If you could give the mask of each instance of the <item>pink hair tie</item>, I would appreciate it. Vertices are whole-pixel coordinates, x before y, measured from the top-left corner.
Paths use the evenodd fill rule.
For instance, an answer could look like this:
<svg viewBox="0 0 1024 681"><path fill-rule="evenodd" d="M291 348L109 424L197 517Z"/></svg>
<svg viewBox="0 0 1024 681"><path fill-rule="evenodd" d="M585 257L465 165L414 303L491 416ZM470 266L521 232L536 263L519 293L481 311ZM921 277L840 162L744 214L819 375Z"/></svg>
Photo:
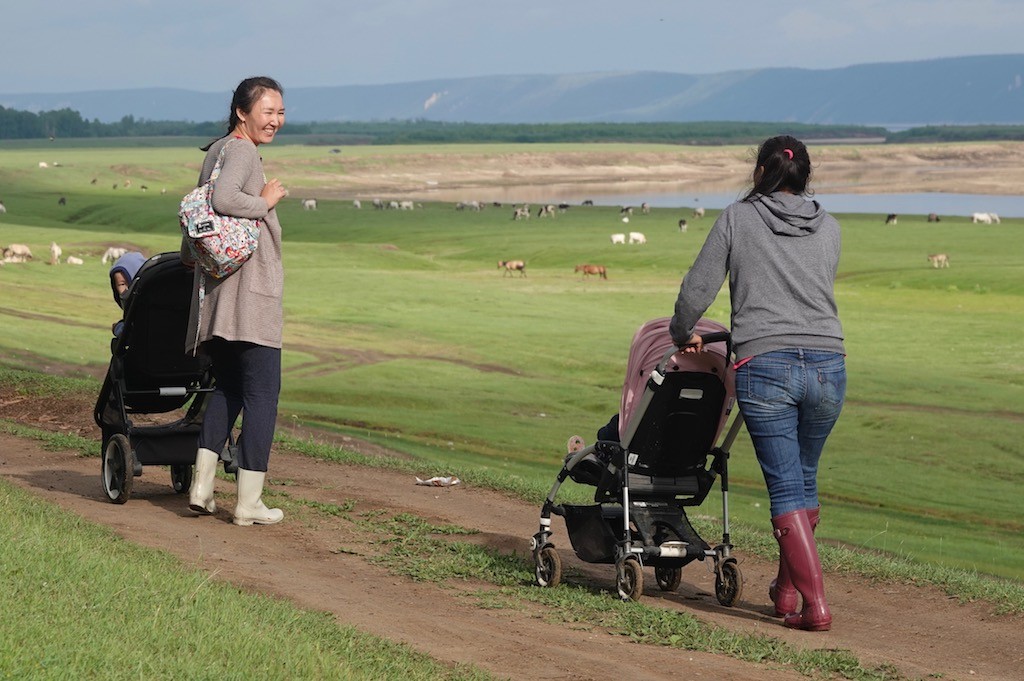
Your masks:
<svg viewBox="0 0 1024 681"><path fill-rule="evenodd" d="M794 158L794 154L792 150L786 147L783 151L788 157L789 160L792 160Z"/></svg>

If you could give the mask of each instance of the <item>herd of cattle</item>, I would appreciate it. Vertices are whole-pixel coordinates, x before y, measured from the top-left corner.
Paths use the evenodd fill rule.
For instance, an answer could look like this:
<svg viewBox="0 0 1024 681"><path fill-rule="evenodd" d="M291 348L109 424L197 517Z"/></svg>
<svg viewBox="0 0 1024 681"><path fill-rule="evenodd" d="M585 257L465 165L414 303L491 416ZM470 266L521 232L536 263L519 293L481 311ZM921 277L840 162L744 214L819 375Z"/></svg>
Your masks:
<svg viewBox="0 0 1024 681"><path fill-rule="evenodd" d="M2 249L2 259L0 265L7 263L24 263L33 259L33 254L26 244L12 243ZM413 210L423 205L407 200L384 200L376 198L370 202L375 210ZM647 243L646 234L638 231L611 233L610 238L612 245L623 244L642 245ZM546 204L537 207L535 218L553 218L559 213L565 213L571 206L566 203ZM607 268L602 265L586 263L575 266L575 273L582 273L583 278L590 276L607 279ZM508 276L518 272L520 277L526 277L526 262L521 260L503 260L498 262L498 267ZM980 212L971 214L971 223L976 224L1002 224L999 215L992 212ZM529 220L534 214L529 204L513 205L512 220ZM455 207L457 211L482 211L487 204L476 200L456 202ZM939 253L927 255L928 262L936 269L950 267L948 254ZM126 252L125 248L110 247L100 259L103 264L114 261ZM50 246L49 264L55 265L62 262L62 248L53 241ZM620 217L623 223L629 223L630 217L634 215L634 206L621 206ZM303 210L318 210L318 201L314 198L300 200ZM84 264L82 257L70 255L63 262L74 265ZM885 219L885 225L898 225L898 215L890 212ZM692 219L704 218L706 212L703 207L695 207L692 212ZM679 232L686 233L688 226L688 219L682 218L677 223ZM639 208L640 215L650 214L650 206L645 201ZM940 222L939 215L931 213L926 217L929 223ZM7 206L0 200L0 216L7 213ZM353 208L363 208L359 198L352 201ZM581 205L585 207L594 205L592 200L584 200ZM501 208L503 204L493 201L489 206ZM65 205L66 199L62 196L58 202Z"/></svg>

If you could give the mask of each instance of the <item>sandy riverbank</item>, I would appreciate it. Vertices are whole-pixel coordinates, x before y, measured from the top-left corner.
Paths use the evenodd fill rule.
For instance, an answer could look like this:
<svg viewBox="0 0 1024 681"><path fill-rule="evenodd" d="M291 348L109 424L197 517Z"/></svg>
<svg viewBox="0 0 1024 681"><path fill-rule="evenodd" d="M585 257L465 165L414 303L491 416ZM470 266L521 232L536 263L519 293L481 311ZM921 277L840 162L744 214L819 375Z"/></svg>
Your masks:
<svg viewBox="0 0 1024 681"><path fill-rule="evenodd" d="M516 145L495 153L453 150L395 154L385 150L337 160L345 172L319 175L315 189L320 196L335 198L370 198L379 196L451 201L475 199L484 201L549 200L563 194L738 192L746 185L752 166L752 149L737 147L641 147L636 151L587 144L565 151L536 153L527 145ZM975 143L902 145L838 145L810 146L814 168L813 186L822 191L849 193L905 193L932 192L1013 195L1024 193L1024 142L989 142Z"/></svg>

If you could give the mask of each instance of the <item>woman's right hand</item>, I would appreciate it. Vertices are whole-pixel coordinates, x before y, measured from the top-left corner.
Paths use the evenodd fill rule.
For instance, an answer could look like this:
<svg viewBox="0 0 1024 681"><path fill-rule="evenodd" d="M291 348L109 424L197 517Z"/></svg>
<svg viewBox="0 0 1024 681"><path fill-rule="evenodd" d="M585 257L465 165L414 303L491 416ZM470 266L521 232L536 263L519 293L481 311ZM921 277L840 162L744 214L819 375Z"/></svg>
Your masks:
<svg viewBox="0 0 1024 681"><path fill-rule="evenodd" d="M268 181L261 192L261 196L266 202L269 210L273 209L281 199L287 196L288 192L276 177Z"/></svg>

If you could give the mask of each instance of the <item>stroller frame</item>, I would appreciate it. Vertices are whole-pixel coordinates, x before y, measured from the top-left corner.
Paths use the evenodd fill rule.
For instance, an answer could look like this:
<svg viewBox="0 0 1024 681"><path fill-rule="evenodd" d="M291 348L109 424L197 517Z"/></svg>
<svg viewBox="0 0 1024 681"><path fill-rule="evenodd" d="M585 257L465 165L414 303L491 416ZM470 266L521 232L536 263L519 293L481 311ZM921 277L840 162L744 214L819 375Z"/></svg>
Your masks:
<svg viewBox="0 0 1024 681"><path fill-rule="evenodd" d="M101 477L105 495L112 503L123 504L131 497L134 478L142 475L144 465L170 465L172 489L179 494L186 493L190 487L206 395L215 389L209 358L185 354L185 339L192 289L192 272L183 265L177 252L159 254L146 261L133 280L124 301L124 328L111 342L111 360L94 409L94 419L102 433L101 456ZM182 410L181 417L165 423L142 425L133 422L134 414L161 414ZM234 445L232 440L221 456L229 473L233 463Z"/></svg>
<svg viewBox="0 0 1024 681"><path fill-rule="evenodd" d="M678 350L674 347L667 351L649 377L620 441L601 440L568 456L541 509L539 529L531 541L537 586L555 587L561 582L561 560L552 540L551 514L564 516L574 552L587 563L615 563L617 594L624 600L639 600L643 591L643 565L653 565L658 586L665 591L673 591L680 585L683 566L695 560L711 559L716 577L715 595L722 605L733 606L741 595L743 582L730 538L728 514L728 453L743 424L738 410L720 446L712 447L706 456L711 458L710 467L692 467L679 476L665 477L646 476L635 471L639 457L633 447L648 408L663 389L680 390L678 382L667 381L666 367ZM700 505L710 492L717 476L721 478L723 529L721 542L712 547L700 538L687 519L684 507ZM558 490L567 478L596 485L595 506L578 506L555 503ZM732 353L731 336L728 332L704 334L704 344L726 342L725 362L727 370ZM643 436L635 449L644 448Z"/></svg>

